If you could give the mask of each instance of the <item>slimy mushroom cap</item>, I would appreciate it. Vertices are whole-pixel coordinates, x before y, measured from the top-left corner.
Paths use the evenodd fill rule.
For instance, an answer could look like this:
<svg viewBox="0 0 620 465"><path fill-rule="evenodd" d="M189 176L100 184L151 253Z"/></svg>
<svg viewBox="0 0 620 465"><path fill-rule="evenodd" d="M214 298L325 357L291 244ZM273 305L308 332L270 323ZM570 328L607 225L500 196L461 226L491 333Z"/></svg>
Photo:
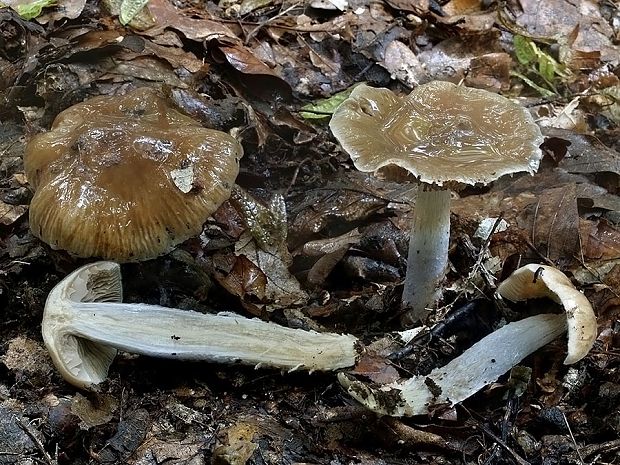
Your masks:
<svg viewBox="0 0 620 465"><path fill-rule="evenodd" d="M122 261L149 259L169 251L177 244L199 233L205 220L228 198L238 172L242 149L239 143L227 133L204 128L190 118L169 107L166 101L150 89L140 88L124 96L100 96L70 107L57 116L50 131L34 137L27 146L24 160L25 172L36 191L30 207L30 226L34 234L54 248L63 249L77 256L97 256Z"/></svg>
<svg viewBox="0 0 620 465"><path fill-rule="evenodd" d="M543 136L527 110L505 97L483 90L465 87L442 81L435 81L418 87L406 97L399 97L390 90L359 85L335 112L330 123L331 130L358 169L365 172L371 172L388 165L396 165L409 171L422 182L439 185L446 183L486 184L506 174L518 172L535 172L542 155L539 145L543 142Z"/></svg>

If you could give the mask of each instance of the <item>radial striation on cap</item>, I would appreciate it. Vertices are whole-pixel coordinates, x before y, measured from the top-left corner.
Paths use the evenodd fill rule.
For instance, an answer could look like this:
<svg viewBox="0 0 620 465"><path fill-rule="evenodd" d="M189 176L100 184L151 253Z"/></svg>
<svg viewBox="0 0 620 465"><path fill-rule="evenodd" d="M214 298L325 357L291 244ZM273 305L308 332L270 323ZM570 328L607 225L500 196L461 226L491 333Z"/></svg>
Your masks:
<svg viewBox="0 0 620 465"><path fill-rule="evenodd" d="M389 90L360 85L354 89L351 95L335 112L330 123L331 130L360 171L371 172L388 165L397 165L407 170L423 182L439 185L446 183L486 184L506 174L518 172L535 172L542 156L539 146L543 141L543 136L527 110L505 97L483 90L458 86L448 82L435 81L419 86L407 96L401 98Z"/></svg>
<svg viewBox="0 0 620 465"><path fill-rule="evenodd" d="M140 88L124 96L100 96L70 107L57 116L50 131L34 137L27 146L24 161L27 176L35 192L30 208L30 227L34 234L53 247L84 257L95 256L122 261L150 259L167 252L180 242L200 233L204 221L228 198L239 169L242 148L234 138L223 132L204 128L192 119L167 106L167 102L150 89Z"/></svg>

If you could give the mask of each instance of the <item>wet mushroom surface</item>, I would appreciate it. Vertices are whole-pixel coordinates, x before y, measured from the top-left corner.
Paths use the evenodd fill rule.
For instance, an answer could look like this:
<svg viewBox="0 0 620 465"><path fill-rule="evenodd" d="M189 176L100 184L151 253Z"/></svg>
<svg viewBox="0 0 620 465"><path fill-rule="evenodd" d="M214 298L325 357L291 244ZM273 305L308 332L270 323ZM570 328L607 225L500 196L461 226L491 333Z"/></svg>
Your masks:
<svg viewBox="0 0 620 465"><path fill-rule="evenodd" d="M170 107L166 100L149 88L140 88L121 96L99 96L68 108L56 117L50 131L36 136L29 142L24 155L24 168L29 181L35 191L29 210L31 231L52 247L83 257L100 257L123 261L132 261L153 258L172 249L175 245L199 233L205 220L228 198L238 172L239 161L243 152L239 143L226 133L201 127L198 122Z"/></svg>
<svg viewBox="0 0 620 465"><path fill-rule="evenodd" d="M618 12L614 2L556 0L491 2L433 1L188 2L183 0L37 2L2 0L0 7L0 465L243 465L289 464L362 465L574 465L618 462L620 390L620 266ZM363 120L410 114L410 119L349 128L365 142L382 145L393 160L409 150L419 163L426 148L443 166L444 179L416 188L411 174L404 179L360 169L329 125L340 104L363 90L378 93L359 104ZM441 217L445 254L422 270L441 278L427 288L442 299L428 308L424 326L406 315L401 303L416 205L426 196L431 222ZM495 163L489 173L506 174L496 181L476 173L469 150L461 163L439 153L443 144L485 150L498 130L509 130L492 151L509 150L519 133L535 137L523 145L542 157L511 176ZM498 288L512 277L539 297L498 296ZM509 118L485 113L476 96L483 93L491 106L510 101ZM74 278L62 301L74 311L61 315L44 307ZM541 134L513 122L528 113ZM448 127L439 125L449 106L460 107ZM205 178L207 171L222 173L223 184ZM446 179L463 173L474 185ZM481 146L472 135L483 127ZM160 206L176 213L166 220ZM98 278L83 278L91 266ZM117 186L95 186L103 178ZM451 88L464 95L446 98ZM200 198L210 190L215 201Z"/></svg>
<svg viewBox="0 0 620 465"><path fill-rule="evenodd" d="M389 89L375 88L363 84L356 87L351 94L336 110L330 121L330 129L343 148L350 156L356 168L363 172L373 172L394 165L413 175L420 184L414 209L402 302L403 307L407 310L403 318L404 322L415 322L424 319L440 298L443 278L447 267L450 229L450 189L459 190L468 185L485 185L507 174L522 172L534 173L538 167L542 156L539 146L543 141L541 131L526 108L500 95L485 90L465 87L442 81L435 81L419 86L407 96L398 96Z"/></svg>

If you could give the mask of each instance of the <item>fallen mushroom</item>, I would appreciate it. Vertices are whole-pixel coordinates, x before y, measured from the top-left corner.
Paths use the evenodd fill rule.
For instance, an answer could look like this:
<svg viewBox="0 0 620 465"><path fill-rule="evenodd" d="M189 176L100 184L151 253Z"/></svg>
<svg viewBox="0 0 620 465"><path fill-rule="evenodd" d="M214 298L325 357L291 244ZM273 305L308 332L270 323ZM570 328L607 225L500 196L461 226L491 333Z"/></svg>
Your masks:
<svg viewBox="0 0 620 465"><path fill-rule="evenodd" d="M87 257L95 256L122 261L150 259L169 251L177 244L200 233L204 221L228 198L238 172L242 149L239 143L226 133L201 127L197 122L169 107L166 101L150 89L141 88L122 96L99 96L70 107L57 116L50 131L36 136L28 143L24 157L24 167L31 186L36 190L29 209L31 232L53 248L66 250L75 255Z"/></svg>
<svg viewBox="0 0 620 465"><path fill-rule="evenodd" d="M563 364L571 364L583 359L591 349L597 337L597 321L592 307L585 295L578 291L567 276L559 270L549 266L534 264L529 264L518 269L508 278L499 285L497 291L502 297L511 301L520 301L538 298L550 298L564 307L568 324L568 354Z"/></svg>
<svg viewBox="0 0 620 465"><path fill-rule="evenodd" d="M410 309L404 320L416 321L428 315L428 308L438 297L439 285L444 276L447 264L450 227L450 189L457 189L464 185L487 184L504 175L523 171L532 173L537 169L542 153L539 147L543 140L540 130L526 109L504 97L487 91L437 81L418 86L408 97L401 98L389 90L359 85L334 113L329 128L360 171L373 172L389 165L396 165L412 173L420 182L413 218L406 275L402 300L403 307Z"/></svg>
<svg viewBox="0 0 620 465"><path fill-rule="evenodd" d="M527 356L553 340L568 329L568 355L565 360L565 364L575 363L586 355L591 348L596 337L596 320L591 306L586 297L577 290L563 273L552 267L541 265L527 265L517 270L499 286L497 292L504 298L517 301L535 298L548 297L564 306L566 314L542 314L505 325L482 339L443 367L437 368L425 376L415 376L406 380L379 387L365 384L343 373L339 373L339 380L350 395L371 410L383 415L408 416L424 414L441 405L450 407L466 399L487 385L493 382Z"/></svg>
<svg viewBox="0 0 620 465"><path fill-rule="evenodd" d="M372 386L357 380L346 374L340 372L338 379L350 395L369 409L381 415L400 416L410 416L426 414L435 408L443 405L449 407L461 402L496 380L527 356L553 340L566 330L566 319L565 315L545 314L527 318L506 325L482 339L462 354L444 366L433 370L427 376L421 375L383 386Z"/></svg>
<svg viewBox="0 0 620 465"><path fill-rule="evenodd" d="M356 362L358 341L354 336L293 329L255 319L250 319L231 314L210 315L152 305L123 303L120 266L113 262L96 262L78 269L66 277L51 291L46 302L42 326L43 339L55 365L65 380L79 388L91 388L104 380L117 350L157 357L245 364L295 370L324 371L353 366Z"/></svg>

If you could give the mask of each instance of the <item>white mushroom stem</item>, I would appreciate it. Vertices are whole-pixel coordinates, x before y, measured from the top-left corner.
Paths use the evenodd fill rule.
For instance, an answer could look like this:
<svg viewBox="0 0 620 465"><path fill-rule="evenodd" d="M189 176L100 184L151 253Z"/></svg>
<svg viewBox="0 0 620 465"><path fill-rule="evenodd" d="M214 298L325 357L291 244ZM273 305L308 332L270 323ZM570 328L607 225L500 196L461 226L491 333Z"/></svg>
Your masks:
<svg viewBox="0 0 620 465"><path fill-rule="evenodd" d="M419 375L404 381L382 386L371 386L356 380L343 373L338 375L340 381L350 395L363 405L378 414L396 416L411 416L429 413L435 407L443 405L452 406L466 399L487 385L493 382L527 356L553 340L566 330L566 319L565 315L545 314L531 317L506 325L479 341L461 355L442 367L435 369L427 376Z"/></svg>
<svg viewBox="0 0 620 465"><path fill-rule="evenodd" d="M538 298L550 298L564 307L568 324L568 354L563 364L571 364L580 360L590 351L597 337L597 321L592 307L585 295L578 291L567 276L559 270L550 266L535 264L529 264L518 269L509 277L499 285L497 291L502 297L512 301L520 301Z"/></svg>
<svg viewBox="0 0 620 465"><path fill-rule="evenodd" d="M229 314L213 315L143 304L121 303L122 297L120 267L114 262L98 262L78 269L58 284L49 295L46 303L42 328L44 341L56 366L66 380L78 387L87 388L104 380L117 349L148 356L244 364L274 367L290 370L333 370L354 365L357 357L357 339L352 336L287 328L276 324Z"/></svg>
<svg viewBox="0 0 620 465"><path fill-rule="evenodd" d="M429 314L429 307L440 297L440 284L444 277L448 261L449 238L450 232L450 191L446 189L435 188L422 184L418 192L415 207L409 246L407 268L402 299L403 307L409 309L404 318L405 322L413 322L424 319Z"/></svg>

